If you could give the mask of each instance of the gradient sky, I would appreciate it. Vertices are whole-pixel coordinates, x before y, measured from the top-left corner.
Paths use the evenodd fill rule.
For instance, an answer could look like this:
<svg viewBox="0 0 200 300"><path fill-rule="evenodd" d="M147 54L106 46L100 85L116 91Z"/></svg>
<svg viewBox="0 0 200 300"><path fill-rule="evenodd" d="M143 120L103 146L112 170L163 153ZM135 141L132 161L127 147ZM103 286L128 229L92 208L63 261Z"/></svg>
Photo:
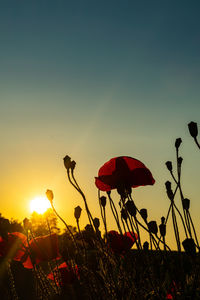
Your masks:
<svg viewBox="0 0 200 300"><path fill-rule="evenodd" d="M150 219L156 219L159 223L161 215L166 215L169 202L165 194L164 181L171 179L165 167L165 161L175 159L174 142L177 137L182 137L181 155L184 157L183 170L184 195L192 200L191 209L197 228L199 227L199 214L200 210L199 197L199 152L188 132L186 124L193 120L200 124L200 17L200 1L132 1L103 0L99 1L36 0L22 1L0 0L0 136L1 142L0 171L0 211L5 217L22 219L30 214L28 202L37 195L44 195L47 188L53 190L55 195L55 206L69 224L75 224L73 216L74 207L78 205L83 206L82 200L70 186L66 179L62 158L67 154L77 162L77 177L88 198L89 205L94 216L99 216L97 193L94 180L100 166L112 157L126 155L139 159L151 170L156 182L155 186L143 187L134 190L135 200L139 208L148 207ZM86 218L84 212L80 225L85 226ZM113 225L112 217L109 217L110 229Z"/></svg>

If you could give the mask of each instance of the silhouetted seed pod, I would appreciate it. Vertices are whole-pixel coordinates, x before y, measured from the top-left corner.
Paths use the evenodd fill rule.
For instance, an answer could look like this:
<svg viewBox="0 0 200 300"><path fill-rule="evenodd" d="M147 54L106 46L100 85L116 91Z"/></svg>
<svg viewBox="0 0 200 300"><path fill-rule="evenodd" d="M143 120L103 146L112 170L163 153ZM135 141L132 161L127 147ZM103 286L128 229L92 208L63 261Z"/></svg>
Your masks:
<svg viewBox="0 0 200 300"><path fill-rule="evenodd" d="M182 139L181 138L177 138L175 142L175 147L178 149L179 148L181 143L182 143Z"/></svg>
<svg viewBox="0 0 200 300"><path fill-rule="evenodd" d="M64 165L67 170L69 170L71 166L71 158L67 155L63 158L64 162Z"/></svg>
<svg viewBox="0 0 200 300"><path fill-rule="evenodd" d="M150 250L149 249L149 244L146 240L143 244L143 249L146 251Z"/></svg>
<svg viewBox="0 0 200 300"><path fill-rule="evenodd" d="M140 210L140 214L142 218L146 221L147 221L148 214L147 213L147 209L144 208Z"/></svg>
<svg viewBox="0 0 200 300"><path fill-rule="evenodd" d="M76 206L78 207L75 207L74 212L74 217L78 220L80 217L82 209L80 206Z"/></svg>
<svg viewBox="0 0 200 300"><path fill-rule="evenodd" d="M53 194L53 191L48 189L47 188L46 195L48 199L52 204L54 196Z"/></svg>
<svg viewBox="0 0 200 300"><path fill-rule="evenodd" d="M126 210L123 208L122 207L121 213L121 217L126 221L128 217Z"/></svg>
<svg viewBox="0 0 200 300"><path fill-rule="evenodd" d="M181 166L183 159L182 157L178 157L178 166Z"/></svg>
<svg viewBox="0 0 200 300"><path fill-rule="evenodd" d="M165 222L165 217L163 217L165 216L161 217L161 224L164 224Z"/></svg>
<svg viewBox="0 0 200 300"><path fill-rule="evenodd" d="M171 182L170 181L167 181L165 182L166 190L171 190Z"/></svg>
<svg viewBox="0 0 200 300"><path fill-rule="evenodd" d="M148 223L148 227L150 232L155 234L156 235L157 235L158 229L156 221L151 221Z"/></svg>
<svg viewBox="0 0 200 300"><path fill-rule="evenodd" d="M100 198L100 202L103 208L104 207L106 206L106 197L105 196L101 196Z"/></svg>
<svg viewBox="0 0 200 300"><path fill-rule="evenodd" d="M160 233L162 237L165 237L166 233L166 225L164 224L160 224L159 227Z"/></svg>
<svg viewBox="0 0 200 300"><path fill-rule="evenodd" d="M96 230L99 228L100 224L100 222L98 218L94 218L93 223Z"/></svg>
<svg viewBox="0 0 200 300"><path fill-rule="evenodd" d="M183 207L184 209L189 210L190 206L190 200L186 198L185 197L182 201Z"/></svg>
<svg viewBox="0 0 200 300"><path fill-rule="evenodd" d="M190 134L193 138L196 138L198 134L198 130L197 123L195 122L190 122L188 125L188 127Z"/></svg>
<svg viewBox="0 0 200 300"><path fill-rule="evenodd" d="M196 254L196 247L193 239L191 238L186 238L182 243L184 249L186 253L192 256Z"/></svg>
<svg viewBox="0 0 200 300"><path fill-rule="evenodd" d="M76 162L73 160L71 163L70 168L71 166L71 170L74 170L76 165Z"/></svg>
<svg viewBox="0 0 200 300"><path fill-rule="evenodd" d="M137 212L136 207L133 201L128 200L126 203L126 206L127 210L131 216L135 216Z"/></svg>
<svg viewBox="0 0 200 300"><path fill-rule="evenodd" d="M168 161L164 164L166 164L167 168L171 173L172 170L172 162L170 161Z"/></svg>
<svg viewBox="0 0 200 300"><path fill-rule="evenodd" d="M167 195L170 200L173 201L174 197L173 191L171 190L167 190Z"/></svg>

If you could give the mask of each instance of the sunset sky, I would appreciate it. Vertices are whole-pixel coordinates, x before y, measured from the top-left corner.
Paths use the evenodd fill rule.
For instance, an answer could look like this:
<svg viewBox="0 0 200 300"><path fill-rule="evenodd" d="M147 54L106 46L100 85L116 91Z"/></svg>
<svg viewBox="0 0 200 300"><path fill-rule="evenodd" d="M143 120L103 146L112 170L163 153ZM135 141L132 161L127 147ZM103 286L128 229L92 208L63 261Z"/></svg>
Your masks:
<svg viewBox="0 0 200 300"><path fill-rule="evenodd" d="M29 203L36 196L45 195L46 188L53 190L55 197L55 206L68 223L75 225L73 214L75 205L83 206L82 198L68 184L62 158L67 154L77 162L76 170L77 178L87 197L90 208L94 216L99 216L97 190L94 184L94 179L101 165L112 157L126 155L139 159L150 169L156 181L154 186L142 187L133 190L135 201L139 208L146 207L149 211L149 218L160 222L160 217L166 215L169 204L165 191L164 181L171 179L164 165L167 160L175 161L174 141L178 137L182 137L181 155L184 159L183 164L183 187L184 195L192 200L191 210L196 226L200 228L199 219L200 207L199 198L200 154L188 132L187 125L191 120L200 124L200 1L153 1L123 1L115 0L87 1L49 0L19 1L5 0L0 2L0 132L1 145L0 166L0 212L6 217L21 220L30 216ZM79 225L83 228L86 224L86 217L84 212ZM110 230L114 223L108 212ZM119 198L115 193L116 204Z"/></svg>

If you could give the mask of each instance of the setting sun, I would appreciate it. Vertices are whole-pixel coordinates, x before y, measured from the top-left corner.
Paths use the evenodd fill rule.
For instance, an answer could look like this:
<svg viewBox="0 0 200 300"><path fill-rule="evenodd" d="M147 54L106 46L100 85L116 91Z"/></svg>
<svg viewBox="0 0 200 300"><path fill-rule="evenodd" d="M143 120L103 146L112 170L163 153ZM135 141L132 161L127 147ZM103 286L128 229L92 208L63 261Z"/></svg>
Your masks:
<svg viewBox="0 0 200 300"><path fill-rule="evenodd" d="M30 205L30 209L31 213L34 212L38 212L36 213L42 214L49 208L51 207L50 203L47 198L46 198L42 196L39 196L35 197L32 201L31 199Z"/></svg>

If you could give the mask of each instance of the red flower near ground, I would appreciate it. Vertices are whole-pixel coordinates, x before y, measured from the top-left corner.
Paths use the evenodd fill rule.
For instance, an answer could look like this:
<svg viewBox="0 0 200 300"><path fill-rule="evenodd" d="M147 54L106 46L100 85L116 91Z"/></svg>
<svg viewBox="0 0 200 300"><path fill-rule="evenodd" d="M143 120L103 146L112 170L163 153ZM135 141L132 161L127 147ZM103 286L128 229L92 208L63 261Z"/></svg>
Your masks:
<svg viewBox="0 0 200 300"><path fill-rule="evenodd" d="M98 189L105 191L109 191L118 187L123 186L127 188L133 187L134 188L140 186L153 185L155 181L150 171L143 163L136 159L130 157L124 156L120 156L122 157L117 157L113 158L104 164L99 170L98 175L95 179L95 183Z"/></svg>
<svg viewBox="0 0 200 300"><path fill-rule="evenodd" d="M56 282L57 285L64 286L68 284L72 284L75 280L79 278L78 268L76 264L73 268L72 265L70 263L66 264L66 262L65 262L52 270L54 271L49 274L48 273L48 278ZM58 273L59 271L59 275Z"/></svg>
<svg viewBox="0 0 200 300"><path fill-rule="evenodd" d="M127 251L131 249L136 240L137 240L138 236L136 233L132 232L127 232L123 235L121 235L116 231L113 230L108 232L108 243L110 247L113 251L115 253L120 254Z"/></svg>
<svg viewBox="0 0 200 300"><path fill-rule="evenodd" d="M4 238L0 237L0 256L8 259L12 259L18 261L20 261L23 256L24 255L26 250L25 251L26 240L27 240L25 235L19 232L14 232L12 233L8 233L7 239L2 239Z"/></svg>
<svg viewBox="0 0 200 300"><path fill-rule="evenodd" d="M53 259L58 259L60 258L58 246L58 238L57 234L50 234L52 235L48 235L34 238L29 241L29 252L30 256L28 256L26 260L23 264L25 268L33 268L33 263L37 264L44 261L49 261Z"/></svg>

